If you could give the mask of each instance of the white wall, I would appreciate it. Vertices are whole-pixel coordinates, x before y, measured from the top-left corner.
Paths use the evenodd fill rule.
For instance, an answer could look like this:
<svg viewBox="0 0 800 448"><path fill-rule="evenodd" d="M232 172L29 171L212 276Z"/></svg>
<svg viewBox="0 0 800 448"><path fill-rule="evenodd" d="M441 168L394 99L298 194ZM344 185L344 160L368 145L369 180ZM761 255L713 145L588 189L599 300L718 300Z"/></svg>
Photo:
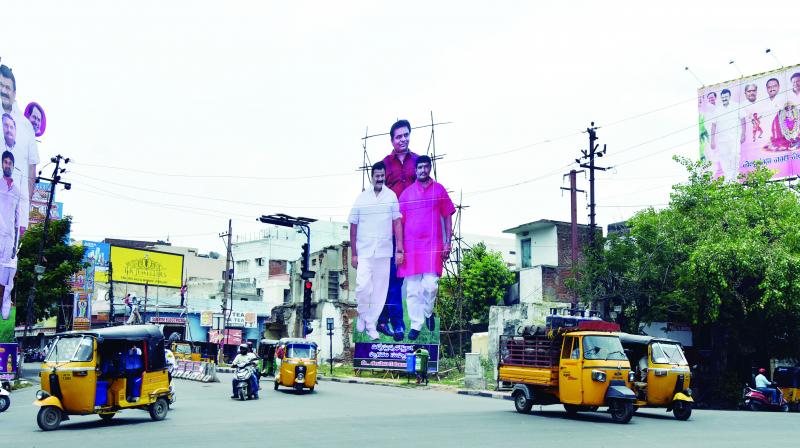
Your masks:
<svg viewBox="0 0 800 448"><path fill-rule="evenodd" d="M533 266L535 267L522 269L519 273L520 281L520 303L542 303L543 299L543 292L542 273L541 266Z"/></svg>

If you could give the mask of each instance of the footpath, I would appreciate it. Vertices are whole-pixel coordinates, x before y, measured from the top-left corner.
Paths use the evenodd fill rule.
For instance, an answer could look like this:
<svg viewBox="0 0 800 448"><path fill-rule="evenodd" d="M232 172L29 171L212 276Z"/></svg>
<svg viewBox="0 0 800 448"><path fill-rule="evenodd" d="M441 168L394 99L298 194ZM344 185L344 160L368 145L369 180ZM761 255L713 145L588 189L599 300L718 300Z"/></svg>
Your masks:
<svg viewBox="0 0 800 448"><path fill-rule="evenodd" d="M319 373L318 380L350 384L358 384L382 386L395 387L410 389L443 391L457 394L497 399L511 400L510 394L506 392L482 390L465 389L450 385L431 383L427 385L418 385L405 379L396 379L398 380L351 377L329 377Z"/></svg>

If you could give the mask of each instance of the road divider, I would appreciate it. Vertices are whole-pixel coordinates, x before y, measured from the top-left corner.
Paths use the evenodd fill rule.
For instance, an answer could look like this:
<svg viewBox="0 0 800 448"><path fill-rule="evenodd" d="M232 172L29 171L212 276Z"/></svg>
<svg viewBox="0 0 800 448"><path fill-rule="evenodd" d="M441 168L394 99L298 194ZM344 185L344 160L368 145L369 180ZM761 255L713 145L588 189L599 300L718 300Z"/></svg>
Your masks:
<svg viewBox="0 0 800 448"><path fill-rule="evenodd" d="M177 360L175 369L173 372L173 377L183 379L208 383L209 382L219 382L216 365L213 363L199 361Z"/></svg>

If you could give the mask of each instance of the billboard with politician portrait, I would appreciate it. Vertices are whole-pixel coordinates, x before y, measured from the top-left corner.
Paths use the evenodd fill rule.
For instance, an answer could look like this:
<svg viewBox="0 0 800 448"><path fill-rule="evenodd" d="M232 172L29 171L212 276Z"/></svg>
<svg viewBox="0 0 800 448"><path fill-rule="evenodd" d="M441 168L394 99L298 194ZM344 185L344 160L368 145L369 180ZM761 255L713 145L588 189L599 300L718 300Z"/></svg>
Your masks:
<svg viewBox="0 0 800 448"><path fill-rule="evenodd" d="M727 179L735 179L738 175L754 170L759 163L772 170L776 179L800 175L800 90L800 64L711 86L700 88L698 94L701 159L710 162L712 171L715 177L723 176Z"/></svg>
<svg viewBox="0 0 800 448"><path fill-rule="evenodd" d="M111 246L110 257L113 268L113 279L118 282L178 288L182 287L183 265L183 255L146 250L134 249L115 246Z"/></svg>

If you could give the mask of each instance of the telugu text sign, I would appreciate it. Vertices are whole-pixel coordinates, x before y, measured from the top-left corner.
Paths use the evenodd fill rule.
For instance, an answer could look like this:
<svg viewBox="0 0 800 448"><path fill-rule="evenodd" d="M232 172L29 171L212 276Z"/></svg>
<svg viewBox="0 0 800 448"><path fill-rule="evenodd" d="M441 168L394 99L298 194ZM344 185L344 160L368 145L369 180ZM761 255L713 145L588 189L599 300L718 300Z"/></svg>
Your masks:
<svg viewBox="0 0 800 448"><path fill-rule="evenodd" d="M415 344L364 343L355 343L354 360L353 368L360 369L393 370L406 370L406 357L413 354L414 350ZM425 348L429 353L428 372L438 372L439 345L416 344Z"/></svg>
<svg viewBox="0 0 800 448"><path fill-rule="evenodd" d="M113 265L113 271L114 281L118 282L178 288L182 287L183 263L183 255L135 249L111 246L111 261Z"/></svg>

